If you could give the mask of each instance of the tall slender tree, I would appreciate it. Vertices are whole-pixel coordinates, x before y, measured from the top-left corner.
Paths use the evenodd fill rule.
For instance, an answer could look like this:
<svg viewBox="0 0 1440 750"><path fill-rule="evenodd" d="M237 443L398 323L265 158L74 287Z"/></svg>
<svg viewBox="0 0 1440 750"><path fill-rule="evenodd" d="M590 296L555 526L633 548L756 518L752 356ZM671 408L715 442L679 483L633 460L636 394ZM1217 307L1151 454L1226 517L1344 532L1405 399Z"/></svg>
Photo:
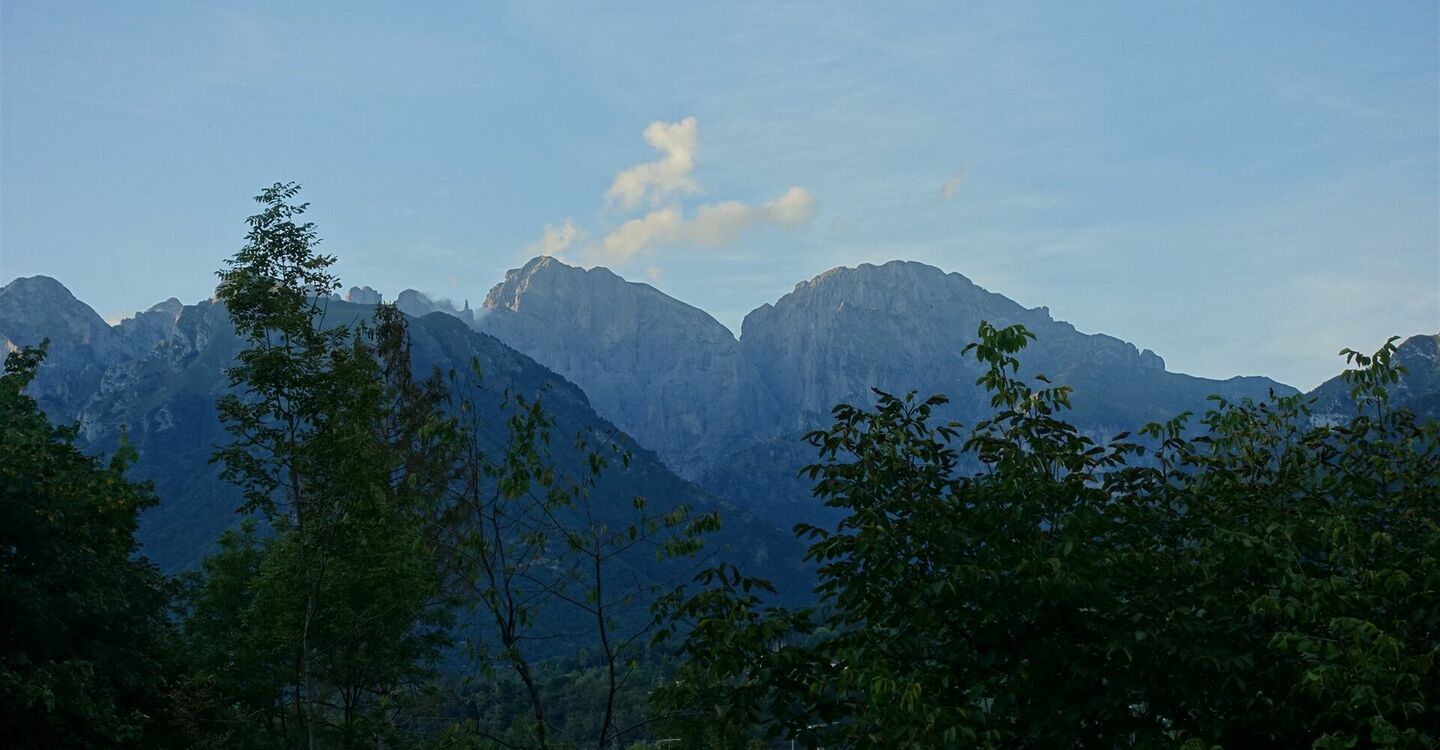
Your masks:
<svg viewBox="0 0 1440 750"><path fill-rule="evenodd" d="M308 206L294 203L299 186L278 183L256 196L264 210L249 219L247 243L222 269L217 294L248 345L228 372L232 389L217 405L232 442L215 453L224 477L243 488L243 511L262 523L228 536L192 587L187 633L210 669L195 680L213 700L194 707L200 734L233 743L313 748L366 746L393 729L395 699L423 673L444 639L442 586L427 524L447 482L445 461L430 458L431 440L441 422L436 380L417 383L410 368L408 336L403 316L382 306L373 326L328 325L324 308L339 283L329 270L335 258L317 252L314 224L298 222Z"/></svg>

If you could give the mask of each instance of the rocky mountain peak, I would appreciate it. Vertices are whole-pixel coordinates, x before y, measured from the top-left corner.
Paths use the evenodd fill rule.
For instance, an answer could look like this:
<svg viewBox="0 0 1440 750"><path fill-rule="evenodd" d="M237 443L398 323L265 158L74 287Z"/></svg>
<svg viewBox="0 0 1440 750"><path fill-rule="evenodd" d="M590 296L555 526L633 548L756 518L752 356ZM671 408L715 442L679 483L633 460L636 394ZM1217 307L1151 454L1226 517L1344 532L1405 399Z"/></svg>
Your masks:
<svg viewBox="0 0 1440 750"><path fill-rule="evenodd" d="M1440 419L1440 334L1413 335L1399 343L1394 354L1394 362L1406 370L1400 382L1388 387L1391 406L1409 408L1422 418ZM1353 414L1354 404L1350 397L1350 385L1338 375L1322 384L1308 394L1315 398L1314 409L1320 420L1341 421Z"/></svg>
<svg viewBox="0 0 1440 750"><path fill-rule="evenodd" d="M796 291L808 288L818 289L834 285L851 283L853 279L867 284L884 283L904 285L934 283L943 278L952 276L969 282L961 274L954 272L948 273L939 268L918 261L892 260L880 264L862 263L854 267L840 266L824 271L811 279L796 284Z"/></svg>
<svg viewBox="0 0 1440 750"><path fill-rule="evenodd" d="M396 305L403 313L416 317L422 316L433 311L433 302L425 294L413 289L405 289L399 293L396 299Z"/></svg>
<svg viewBox="0 0 1440 750"><path fill-rule="evenodd" d="M162 312L168 315L178 316L185 306L181 301L174 297L170 297L163 301L152 306L147 312Z"/></svg>
<svg viewBox="0 0 1440 750"><path fill-rule="evenodd" d="M1440 367L1440 334L1413 336L1403 341L1397 349L1397 354L1420 361L1432 362L1432 366Z"/></svg>
<svg viewBox="0 0 1440 750"><path fill-rule="evenodd" d="M60 282L52 277L41 275L26 277L18 277L0 288L0 298L12 295L20 295L36 301L65 301L78 302L65 286Z"/></svg>
<svg viewBox="0 0 1440 750"><path fill-rule="evenodd" d="M89 306L75 298L63 284L48 276L18 277L0 289L0 339L4 340L6 350L40 344L42 340L50 339L49 351L29 391L46 412L57 418L70 419L83 399L95 390L105 369L130 354L130 349L120 336Z"/></svg>
<svg viewBox="0 0 1440 750"><path fill-rule="evenodd" d="M125 339L134 352L141 354L170 339L186 306L176 298L172 297L147 309L121 321L115 329Z"/></svg>
<svg viewBox="0 0 1440 750"><path fill-rule="evenodd" d="M107 349L113 347L111 327L92 308L75 298L63 284L48 276L18 277L0 289L0 320L4 321L3 335L18 346L35 345L43 338L50 337L53 346L89 345Z"/></svg>
<svg viewBox="0 0 1440 750"><path fill-rule="evenodd" d="M879 265L865 263L858 266L833 268L797 285L773 304L762 305L747 315L742 325L742 339L766 327L777 317L799 317L814 321L829 320L840 315L869 311L891 315L926 316L938 309L955 310L975 310L998 307L1008 315L1017 315L1025 309L1000 295L988 292L961 274L942 270L920 262L893 260Z"/></svg>
<svg viewBox="0 0 1440 750"><path fill-rule="evenodd" d="M108 324L90 307L73 296L65 286L52 277L38 275L29 277L19 277L0 288L0 305L4 311L5 319L13 328L17 319L30 319L40 317L50 320L65 320L70 328L78 330L84 328L109 328Z"/></svg>
<svg viewBox="0 0 1440 750"><path fill-rule="evenodd" d="M487 312L522 313L525 318L577 326L612 342L634 335L657 336L673 328L684 328L687 336L697 336L713 344L733 347L735 340L733 334L706 312L668 296L648 284L626 280L604 267L582 268L569 265L551 256L537 256L520 268L507 271L505 280L491 289L483 305ZM484 325L499 330L506 325L502 315ZM641 330L657 325L656 330Z"/></svg>
<svg viewBox="0 0 1440 750"><path fill-rule="evenodd" d="M355 286L350 288L345 297L345 301L356 304L375 305L381 304L383 300L381 293L368 286Z"/></svg>
<svg viewBox="0 0 1440 750"><path fill-rule="evenodd" d="M544 307L559 298L579 295L588 298L624 295L635 292L629 286L649 287L645 285L628 282L602 266L586 269L569 265L551 256L542 256L531 259L520 268L507 271L504 281L494 286L487 295L483 304L486 309L507 309L515 312L523 304Z"/></svg>
<svg viewBox="0 0 1440 750"><path fill-rule="evenodd" d="M861 288L881 288L891 290L919 290L944 288L952 293L956 290L983 291L966 277L957 272L946 272L939 268L917 261L892 260L879 265L864 263L852 268L844 266L833 268L795 286L794 293L804 293L808 290L818 293L842 294Z"/></svg>

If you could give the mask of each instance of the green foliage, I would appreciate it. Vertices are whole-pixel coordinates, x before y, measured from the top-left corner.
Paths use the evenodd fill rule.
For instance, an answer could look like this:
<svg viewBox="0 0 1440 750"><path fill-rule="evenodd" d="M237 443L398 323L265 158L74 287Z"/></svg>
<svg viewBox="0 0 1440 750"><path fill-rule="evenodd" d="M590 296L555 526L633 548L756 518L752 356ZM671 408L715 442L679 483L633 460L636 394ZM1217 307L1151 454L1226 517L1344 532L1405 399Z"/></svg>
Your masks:
<svg viewBox="0 0 1440 750"><path fill-rule="evenodd" d="M807 436L822 460L807 469L819 498L846 515L834 530L797 526L819 568L819 611L762 610L755 583L732 569L716 569L700 579L701 592L667 600L661 617L681 627L683 663L674 682L655 696L677 731L713 747L736 746L736 736L786 736L813 747L1253 747L1429 747L1440 737L1440 504L1440 426L1388 409L1384 387L1396 381L1389 344L1372 358L1348 353L1358 368L1347 374L1361 409L1345 426L1313 425L1301 396L1231 404L1219 399L1201 421L1202 436L1187 441L1186 416L1099 444L1060 418L1069 401L1069 389L1014 379L1027 330L982 326L971 351L986 368L978 383L990 391L996 414L966 430L930 418L944 399L878 394L874 410L839 405L834 426ZM744 728L725 737L707 736L718 722Z"/></svg>
<svg viewBox="0 0 1440 750"><path fill-rule="evenodd" d="M646 721L634 714L645 701L636 691L643 684L650 619L646 615L650 601L669 590L664 582L637 572L637 563L657 569L656 560L682 558L699 552L701 535L719 527L714 515L693 516L683 504L658 512L642 497L633 497L626 508L595 502L596 485L615 464L628 469L630 457L613 435L582 431L570 445L552 449L553 419L539 400L507 392L501 408L506 415L504 450L488 456L477 440L484 415L451 379L457 394L453 411L461 415L454 436L458 480L448 497L437 533L451 566L452 583L477 620L467 650L478 666L481 687L463 686L459 699L478 714L496 685L508 685L507 695L523 694L527 706L523 718L510 709L457 727L459 736L531 747L609 747L642 731ZM558 631L592 649L586 666L561 683L545 680L535 656L536 646Z"/></svg>
<svg viewBox="0 0 1440 750"><path fill-rule="evenodd" d="M9 747L156 747L165 745L167 713L164 698L171 666L167 586L152 565L136 554L135 530L138 512L157 503L148 485L129 482L123 475L134 453L123 449L106 465L75 448L76 429L51 426L32 399L22 393L45 355L43 346L9 353L0 382L0 614L0 733Z"/></svg>
<svg viewBox="0 0 1440 750"><path fill-rule="evenodd" d="M445 747L491 750L538 747L530 690L517 676L507 670L498 670L487 679L473 681L464 692L462 720L453 722L437 737L436 744ZM604 707L609 699L608 668L596 659L586 659L583 663L567 658L537 662L532 666L538 692L544 697L547 743L554 748L595 748ZM614 724L630 737L654 736L640 729L649 727L646 697L659 678L661 665L654 663L642 663L615 698ZM628 739L603 747L628 747Z"/></svg>
<svg viewBox="0 0 1440 750"><path fill-rule="evenodd" d="M249 344L227 371L232 391L219 398L217 409L234 441L217 452L214 460L223 463L222 477L244 488L247 511L259 511L270 520L287 516L296 525L302 525L309 514L310 491L305 480L323 461L306 448L323 448L319 441L306 441L336 404L335 356L342 356L350 333L344 326L323 327L323 301L340 283L328 270L335 258L313 252L317 239L313 223L294 223L309 205L287 203L298 194L299 185L277 183L254 198L265 210L248 219L247 244L220 270L217 297L224 302L236 331Z"/></svg>
<svg viewBox="0 0 1440 750"><path fill-rule="evenodd" d="M293 185L276 184L256 198L265 208L251 219L247 243L220 273L219 295L248 345L228 372L232 389L217 405L232 442L215 453L225 477L242 489L252 522L222 538L219 551L186 584L183 638L195 665L176 698L191 744L218 747L342 747L413 744L426 739L458 746L609 746L640 731L648 603L660 584L636 574L636 561L695 553L699 534L719 524L713 516L692 517L683 505L656 511L641 497L620 508L594 502L592 493L606 470L630 461L613 436L583 432L557 455L550 448L554 420L539 401L508 393L503 406L503 449L492 454L481 448L497 422L495 410L478 408L456 377L416 379L404 315L381 305L371 326L326 326L325 302L338 283L329 270L334 258L313 252L317 238ZM430 670L450 639L449 612L465 615L464 644L480 665L479 680L439 681ZM532 645L557 630L594 648L566 682L537 660ZM511 711L517 690L528 710Z"/></svg>
<svg viewBox="0 0 1440 750"><path fill-rule="evenodd" d="M299 188L278 184L256 197L265 209L251 219L247 244L220 274L219 295L248 346L229 373L233 390L217 406L233 442L216 453L225 477L245 490L245 511L258 514L268 533L258 535L252 525L228 536L189 587L183 637L197 664L183 697L193 743L232 747L261 746L354 747L384 741L406 721L403 704L416 697L445 639L442 579L428 529L449 478L448 466L431 456L447 420L438 411L443 392L437 378L418 383L410 370L410 350L403 317L391 307L378 310L373 328L324 327L322 305L337 283L327 270L334 258L313 253L314 225L294 223L306 206L289 204Z"/></svg>
<svg viewBox="0 0 1440 750"><path fill-rule="evenodd" d="M765 606L763 595L776 593L769 581L747 577L736 566L721 564L697 574L696 580L703 588L692 596L680 588L655 603L658 624L683 631L679 652L681 659L670 680L653 691L650 697L659 736L678 739L685 748L760 748L762 729L776 735L786 727L804 728L811 723L798 699L809 691L804 676L807 655L793 646L796 639L812 634L812 614ZM667 628L655 632L656 642L665 642L676 635Z"/></svg>

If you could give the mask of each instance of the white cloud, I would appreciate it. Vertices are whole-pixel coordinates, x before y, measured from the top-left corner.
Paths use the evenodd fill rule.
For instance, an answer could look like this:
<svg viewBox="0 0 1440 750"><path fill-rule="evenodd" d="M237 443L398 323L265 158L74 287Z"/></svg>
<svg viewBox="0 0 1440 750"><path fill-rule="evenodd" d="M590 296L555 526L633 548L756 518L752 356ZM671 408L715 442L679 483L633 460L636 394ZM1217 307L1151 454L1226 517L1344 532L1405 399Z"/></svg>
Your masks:
<svg viewBox="0 0 1440 750"><path fill-rule="evenodd" d="M652 205L657 205L673 194L692 194L698 191L698 187L690 175L694 168L698 146L698 122L692 115L676 123L652 122L643 132L645 142L662 154L660 159L628 168L618 173L605 195L607 204L629 210L636 208L648 195Z"/></svg>
<svg viewBox="0 0 1440 750"><path fill-rule="evenodd" d="M809 191L802 187L792 187L779 197L761 206L732 201L704 205L698 208L694 219L686 220L678 208L669 207L652 211L643 217L627 221L601 241L598 251L606 262L624 263L643 250L663 244L689 244L715 247L732 243L748 231L762 224L771 224L784 227L794 227L811 221L816 211L816 203Z"/></svg>
<svg viewBox="0 0 1440 750"><path fill-rule="evenodd" d="M599 254L610 262L625 262L642 249L656 243L671 242L678 239L683 220L678 209L672 207L653 211L642 218L627 221L600 241Z"/></svg>
<svg viewBox="0 0 1440 750"><path fill-rule="evenodd" d="M558 225L547 224L540 239L526 246L526 256L531 257L539 255L558 256L580 239L585 235L584 231L575 223L573 219L567 218Z"/></svg>
<svg viewBox="0 0 1440 750"><path fill-rule="evenodd" d="M816 202L810 192L802 187L792 187L779 197L763 206L767 219L783 226L791 227L809 222L814 216L817 210Z"/></svg>
<svg viewBox="0 0 1440 750"><path fill-rule="evenodd" d="M698 121L692 116L675 123L653 122L644 131L645 141L662 155L658 160L621 170L605 194L606 208L629 213L648 202L649 208L645 215L628 219L596 241L590 241L588 233L572 219L546 226L539 240L525 247L528 255L555 255L580 246L582 255L614 265L623 265L640 253L659 246L679 244L712 247L729 245L759 226L797 227L812 220L816 212L816 200L805 187L792 187L773 200L758 206L736 201L722 201L700 205L689 219L680 199L700 191L692 175L698 149Z"/></svg>

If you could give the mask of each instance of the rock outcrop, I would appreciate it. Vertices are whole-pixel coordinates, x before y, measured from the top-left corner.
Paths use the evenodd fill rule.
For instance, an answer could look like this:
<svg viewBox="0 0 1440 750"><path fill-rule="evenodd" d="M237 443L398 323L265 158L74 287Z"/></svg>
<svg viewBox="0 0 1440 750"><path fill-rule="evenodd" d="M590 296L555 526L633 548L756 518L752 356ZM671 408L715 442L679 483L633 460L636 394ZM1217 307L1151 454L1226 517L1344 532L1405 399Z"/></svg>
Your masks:
<svg viewBox="0 0 1440 750"><path fill-rule="evenodd" d="M178 299L172 297L142 312L137 312L133 317L122 320L115 329L135 354L143 354L170 340L175 333L176 325L185 307Z"/></svg>

